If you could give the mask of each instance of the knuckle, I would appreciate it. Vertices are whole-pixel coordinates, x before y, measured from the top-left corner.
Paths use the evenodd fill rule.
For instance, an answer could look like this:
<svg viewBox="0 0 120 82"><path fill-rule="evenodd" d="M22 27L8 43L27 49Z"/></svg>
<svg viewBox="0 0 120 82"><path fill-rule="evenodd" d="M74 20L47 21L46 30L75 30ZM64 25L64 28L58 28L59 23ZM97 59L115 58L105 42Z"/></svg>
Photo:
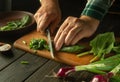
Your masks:
<svg viewBox="0 0 120 82"><path fill-rule="evenodd" d="M74 22L80 22L80 19L78 18L74 18Z"/></svg>
<svg viewBox="0 0 120 82"><path fill-rule="evenodd" d="M71 20L73 17L72 16L68 16L67 19L67 20Z"/></svg>
<svg viewBox="0 0 120 82"><path fill-rule="evenodd" d="M44 15L45 17L49 16L49 13L45 12Z"/></svg>

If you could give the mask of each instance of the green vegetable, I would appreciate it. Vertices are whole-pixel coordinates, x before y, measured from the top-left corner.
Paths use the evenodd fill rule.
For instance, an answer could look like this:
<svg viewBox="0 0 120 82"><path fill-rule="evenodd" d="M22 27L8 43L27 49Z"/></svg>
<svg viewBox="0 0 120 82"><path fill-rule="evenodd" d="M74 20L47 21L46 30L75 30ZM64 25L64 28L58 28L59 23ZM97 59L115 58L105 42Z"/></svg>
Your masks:
<svg viewBox="0 0 120 82"><path fill-rule="evenodd" d="M100 74L104 75L108 72L112 70L114 68L119 64L120 64L120 54L118 54L113 56L112 56L103 60L97 61L98 62L91 63L87 65L74 66L70 67L64 67L60 68L56 75L59 77L65 77L70 73L78 71L82 71L85 70L96 74ZM103 81L101 81L99 82L103 82ZM107 82L105 80L104 82ZM98 82L100 81L96 81Z"/></svg>
<svg viewBox="0 0 120 82"><path fill-rule="evenodd" d="M5 26L0 27L0 31L6 31L18 29L23 27L29 22L30 18L28 15L25 15L24 17L19 20L12 21L8 22L7 23Z"/></svg>
<svg viewBox="0 0 120 82"><path fill-rule="evenodd" d="M30 49L38 50L47 49L49 48L46 41L43 39L33 39L31 40L29 45Z"/></svg>
<svg viewBox="0 0 120 82"><path fill-rule="evenodd" d="M106 33L97 35L91 42L90 40L90 46L93 48L91 50L83 53L78 54L79 57L90 53L93 53L95 56L90 62L96 61L98 58L103 59L104 59L104 55L110 53L112 50L114 46L115 40L114 33L112 32L108 32Z"/></svg>
<svg viewBox="0 0 120 82"><path fill-rule="evenodd" d="M113 47L113 51L119 54L120 52L120 45Z"/></svg>
<svg viewBox="0 0 120 82"><path fill-rule="evenodd" d="M29 62L27 61L22 61L19 63L24 64L29 64Z"/></svg>
<svg viewBox="0 0 120 82"><path fill-rule="evenodd" d="M49 50L49 47L47 43L44 39L33 39L31 40L29 45L30 49L39 50L45 49ZM69 46L61 48L61 50L60 51L72 53L77 53L82 52L80 51L86 47L79 45L75 45L73 46Z"/></svg>
<svg viewBox="0 0 120 82"><path fill-rule="evenodd" d="M95 82L97 78L97 82L108 82L108 81L111 82L120 82L120 63L117 63L119 64L112 69L112 70L105 74L101 74L97 75L94 76L91 82ZM110 80L111 81L109 81L109 80Z"/></svg>
<svg viewBox="0 0 120 82"><path fill-rule="evenodd" d="M21 23L19 27L20 28L27 24L29 20L29 16L27 15L25 16L20 20L21 22Z"/></svg>
<svg viewBox="0 0 120 82"><path fill-rule="evenodd" d="M120 62L116 67L111 70L110 72L113 73L114 76L119 75L120 75Z"/></svg>
<svg viewBox="0 0 120 82"><path fill-rule="evenodd" d="M119 64L120 64L120 54L118 54L113 56L112 56L103 60L98 61L87 65L77 66L75 66L75 69L76 71L85 70L95 73L102 74L104 74L108 71L110 71L114 68Z"/></svg>
<svg viewBox="0 0 120 82"><path fill-rule="evenodd" d="M109 82L120 82L120 76L114 76L112 77L111 77Z"/></svg>
<svg viewBox="0 0 120 82"><path fill-rule="evenodd" d="M72 53L79 53L86 47L79 45L75 45L71 46L66 46L60 49L60 51Z"/></svg>

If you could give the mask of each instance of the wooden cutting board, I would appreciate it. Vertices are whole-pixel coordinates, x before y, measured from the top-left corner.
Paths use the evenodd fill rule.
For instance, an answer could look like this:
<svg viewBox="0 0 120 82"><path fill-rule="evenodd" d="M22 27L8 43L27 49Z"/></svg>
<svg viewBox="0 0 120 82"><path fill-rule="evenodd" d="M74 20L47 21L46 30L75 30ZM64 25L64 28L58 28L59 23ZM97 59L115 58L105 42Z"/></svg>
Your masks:
<svg viewBox="0 0 120 82"><path fill-rule="evenodd" d="M45 39L47 42L47 37L45 35L41 34L38 32L36 32L35 30L31 32L30 33L25 35L14 42L14 47L25 51L27 52L34 53L32 54L37 55L47 58L60 62L70 65L74 66L75 65L83 65L91 63L89 62L93 57L93 55L88 55L80 57L75 56L78 54L67 53L63 52L55 52L55 59L52 59L50 55L50 52L46 50L37 50L37 53L35 53L35 51L29 48L29 44L30 40L34 38L35 39L42 38L40 39ZM88 46L89 43L87 42L82 42L81 40L80 44L83 45ZM24 40L26 43L25 45L23 42Z"/></svg>

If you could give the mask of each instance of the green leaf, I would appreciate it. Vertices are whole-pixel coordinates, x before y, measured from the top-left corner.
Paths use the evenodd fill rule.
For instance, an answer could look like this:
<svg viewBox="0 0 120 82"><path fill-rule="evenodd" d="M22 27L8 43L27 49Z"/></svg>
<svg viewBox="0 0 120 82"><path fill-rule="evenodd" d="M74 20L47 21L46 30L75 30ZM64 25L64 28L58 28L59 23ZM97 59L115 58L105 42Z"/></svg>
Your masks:
<svg viewBox="0 0 120 82"><path fill-rule="evenodd" d="M114 77L110 78L110 81L108 82L120 82L120 76L112 76Z"/></svg>
<svg viewBox="0 0 120 82"><path fill-rule="evenodd" d="M80 45L75 45L71 46L65 46L60 49L60 51L65 52L74 53L78 53L82 51L85 47Z"/></svg>
<svg viewBox="0 0 120 82"><path fill-rule="evenodd" d="M115 40L114 33L112 32L105 32L107 33L100 34L97 36L91 41L90 42L90 46L92 47L91 52L93 52L93 54L97 57L93 58L94 59L90 62L92 62L98 58L104 59L104 55L110 53L112 50L114 46Z"/></svg>
<svg viewBox="0 0 120 82"><path fill-rule="evenodd" d="M111 72L115 75L119 75L120 73L120 62L116 67L111 70Z"/></svg>
<svg viewBox="0 0 120 82"><path fill-rule="evenodd" d="M110 71L117 66L120 62L120 54L116 55L110 57L103 60L97 61L93 63L91 63L87 65L75 66L75 69L76 71L80 71L84 70L89 71L94 73L103 74L106 72L104 71Z"/></svg>
<svg viewBox="0 0 120 82"><path fill-rule="evenodd" d="M115 40L114 33L112 32L106 32L108 33L100 34L97 36L91 41L90 40L90 45L92 48L92 50L91 50L94 54L95 55L99 55L106 54L110 53L110 52L112 49L114 45Z"/></svg>
<svg viewBox="0 0 120 82"><path fill-rule="evenodd" d="M24 26L28 23L30 19L29 15L25 15L20 21L21 23L19 27L20 28Z"/></svg>
<svg viewBox="0 0 120 82"><path fill-rule="evenodd" d="M101 60L104 59L105 54L109 54L112 50L114 46L115 40L114 33L112 32L108 32L101 34L97 35L94 39L90 41L90 46L93 48L91 50L78 54L78 56L82 56L86 54L87 52L87 54L92 53L94 54L92 55L96 55L95 56L90 62L96 61L99 57Z"/></svg>
<svg viewBox="0 0 120 82"><path fill-rule="evenodd" d="M120 45L113 47L113 51L117 53L118 55L120 52Z"/></svg>

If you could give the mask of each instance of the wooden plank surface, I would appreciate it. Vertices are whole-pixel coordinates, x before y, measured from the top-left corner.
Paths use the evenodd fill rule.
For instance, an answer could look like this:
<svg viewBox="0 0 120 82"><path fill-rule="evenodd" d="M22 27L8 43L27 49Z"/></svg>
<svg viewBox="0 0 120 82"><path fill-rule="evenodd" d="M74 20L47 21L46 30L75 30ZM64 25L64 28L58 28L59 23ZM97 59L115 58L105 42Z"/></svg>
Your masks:
<svg viewBox="0 0 120 82"><path fill-rule="evenodd" d="M56 73L57 73L60 68L63 67L68 67L68 65L63 64L55 62L51 60L50 60L46 63L33 74L28 78L24 81L27 82L90 82L91 78L94 74L86 71L82 71L74 72L68 74L69 77L63 78L54 77L50 77L48 76L53 76L53 72Z"/></svg>
<svg viewBox="0 0 120 82"><path fill-rule="evenodd" d="M43 65L45 66L43 66L39 69L26 80L25 82L51 82L49 80L53 79L54 78L45 77L48 75L49 76L54 75L51 73L55 72L55 68L59 67L59 68L63 66L64 65L53 61L48 61L48 62ZM46 79L49 79L47 81L43 81ZM59 80L60 82L60 79L56 79ZM52 81L55 82L57 81ZM57 69L57 71L58 71L58 70Z"/></svg>
<svg viewBox="0 0 120 82"><path fill-rule="evenodd" d="M3 82L22 82L32 74L46 63L48 60L44 58L29 54L28 52L27 54L26 54L17 60L15 61L7 67L5 68L1 71L0 72L0 80ZM30 63L28 64L23 64L19 63L22 61L27 61Z"/></svg>
<svg viewBox="0 0 120 82"><path fill-rule="evenodd" d="M53 59L53 60L64 63L70 65L81 65L88 64L91 62L89 62L93 57L93 55L88 55L80 57L77 57L76 54L61 52L55 52L55 59ZM34 39L32 38L36 39L41 38L41 39L45 39L47 42L47 37L44 35L43 35L38 32L34 31L32 31L32 32L20 38L14 42L14 47L24 50L31 53L35 53L34 50L30 49L29 46L30 40ZM36 54L37 55L42 56L46 58L52 59L50 55L50 52L46 50L38 50ZM89 43L87 42L80 42L81 46L82 45L89 46L87 44ZM24 41L28 44L24 44L23 42Z"/></svg>
<svg viewBox="0 0 120 82"><path fill-rule="evenodd" d="M14 53L6 55L2 54L0 54L0 70L4 69L6 67L12 63L19 58L25 54L26 53L20 50L14 49L12 49L12 52Z"/></svg>

